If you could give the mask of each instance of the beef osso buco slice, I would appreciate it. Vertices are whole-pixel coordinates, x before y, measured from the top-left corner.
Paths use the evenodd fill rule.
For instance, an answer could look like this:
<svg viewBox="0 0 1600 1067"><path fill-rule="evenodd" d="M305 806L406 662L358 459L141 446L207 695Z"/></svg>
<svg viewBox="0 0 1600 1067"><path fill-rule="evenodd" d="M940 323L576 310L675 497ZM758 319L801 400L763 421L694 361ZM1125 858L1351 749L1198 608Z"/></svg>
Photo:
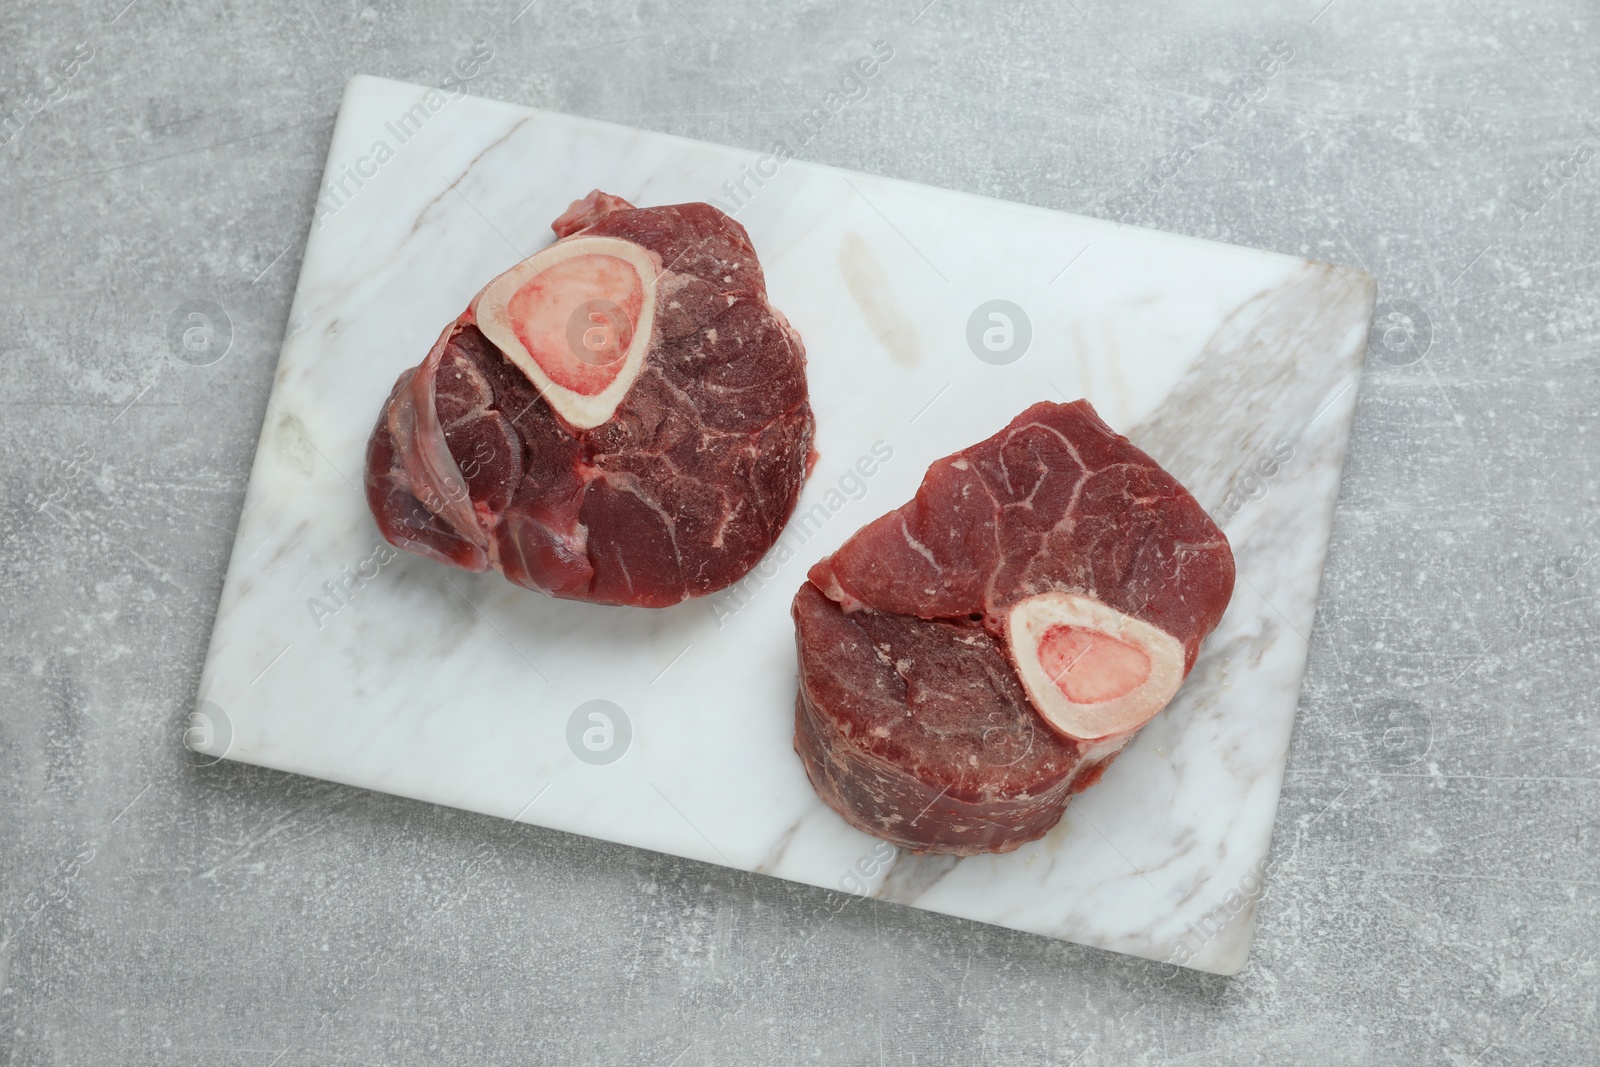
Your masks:
<svg viewBox="0 0 1600 1067"><path fill-rule="evenodd" d="M767 299L761 267L743 226L706 203L640 208L596 189L553 222L557 242L492 279L441 335L421 364L401 374L382 410L368 447L365 491L383 536L402 549L473 571L497 568L509 581L559 597L657 608L716 591L741 579L776 542L815 460L803 347L797 333Z"/></svg>
<svg viewBox="0 0 1600 1067"><path fill-rule="evenodd" d="M1143 452L1105 425L1087 402L1035 404L994 437L933 463L913 501L865 526L810 572L793 603L800 671L794 744L819 795L855 827L905 848L962 855L1009 851L1046 833L1063 815L1071 795L1093 784L1135 733L1171 700L1230 601L1235 566L1227 539L1190 493Z"/></svg>

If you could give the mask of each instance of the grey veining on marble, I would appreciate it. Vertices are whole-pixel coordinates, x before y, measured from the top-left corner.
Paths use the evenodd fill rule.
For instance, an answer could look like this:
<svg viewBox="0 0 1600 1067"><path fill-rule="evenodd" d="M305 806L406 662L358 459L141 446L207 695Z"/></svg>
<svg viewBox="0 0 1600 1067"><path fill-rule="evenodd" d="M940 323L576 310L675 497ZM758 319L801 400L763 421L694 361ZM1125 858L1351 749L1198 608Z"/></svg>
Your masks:
<svg viewBox="0 0 1600 1067"><path fill-rule="evenodd" d="M1593 252L1600 234L1600 76L1594 8L1571 3L1098 5L608 3L182 6L10 5L0 12L0 109L27 109L21 131L0 130L1 276L11 324L0 343L5 470L0 513L0 1064L586 1063L1567 1064L1593 1060L1597 976L1595 655L1600 321ZM561 833L241 765L187 763L181 749L345 78L359 71L441 85L482 36L494 49L471 93L762 152L883 39L896 55L799 150L812 161L1088 215L1335 263L1379 278L1379 331L1363 375L1249 965L1235 978L1170 973L1158 964ZM186 350L179 309L197 301L225 307L228 344ZM1282 40L1294 58L1258 85L1246 79ZM94 50L68 80L58 74L80 41ZM1086 257L1056 285L1093 281Z"/></svg>

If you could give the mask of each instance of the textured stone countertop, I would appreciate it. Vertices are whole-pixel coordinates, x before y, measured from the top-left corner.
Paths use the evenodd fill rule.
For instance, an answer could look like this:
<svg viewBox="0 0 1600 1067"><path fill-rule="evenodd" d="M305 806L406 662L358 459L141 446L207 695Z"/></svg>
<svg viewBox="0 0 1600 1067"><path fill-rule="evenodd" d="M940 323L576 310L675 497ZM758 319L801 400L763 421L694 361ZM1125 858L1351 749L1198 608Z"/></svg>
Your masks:
<svg viewBox="0 0 1600 1067"><path fill-rule="evenodd" d="M1336 0L1247 5L676 0L341 4L9 3L0 14L0 294L9 327L0 335L0 1065L587 1064L1592 1064L1597 1018L1600 626L1600 261L1600 15L1593 4ZM471 93L758 150L819 105L878 40L894 57L804 145L805 159L1361 267L1379 278L1379 319L1361 391L1252 959L1228 980L493 819L228 763L200 767L181 748L344 80L360 72L441 85L478 49ZM181 307L195 300L226 308L226 355L206 363L172 339Z"/></svg>

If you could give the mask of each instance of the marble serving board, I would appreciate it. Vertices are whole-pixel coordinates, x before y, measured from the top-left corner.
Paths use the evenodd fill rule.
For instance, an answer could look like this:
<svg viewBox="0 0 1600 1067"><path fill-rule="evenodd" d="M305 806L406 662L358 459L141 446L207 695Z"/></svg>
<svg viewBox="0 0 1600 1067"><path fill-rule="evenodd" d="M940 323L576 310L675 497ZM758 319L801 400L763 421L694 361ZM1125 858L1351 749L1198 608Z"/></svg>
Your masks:
<svg viewBox="0 0 1600 1067"><path fill-rule="evenodd" d="M198 751L1226 974L1244 966L1299 690L1375 288L1361 272L708 144L366 77L354 79L342 105L187 742ZM1082 397L1172 471L1224 525L1239 560L1235 599L1179 695L1047 837L1007 855L954 859L905 854L852 829L815 797L791 745L796 676L789 602L809 566L870 519L910 498L930 461L994 433L1031 402ZM761 256L772 299L804 337L821 457L781 545L736 588L659 612L566 603L384 548L362 495L364 445L388 389L488 279L547 244L554 216L595 186L645 206L706 199L737 215Z"/></svg>

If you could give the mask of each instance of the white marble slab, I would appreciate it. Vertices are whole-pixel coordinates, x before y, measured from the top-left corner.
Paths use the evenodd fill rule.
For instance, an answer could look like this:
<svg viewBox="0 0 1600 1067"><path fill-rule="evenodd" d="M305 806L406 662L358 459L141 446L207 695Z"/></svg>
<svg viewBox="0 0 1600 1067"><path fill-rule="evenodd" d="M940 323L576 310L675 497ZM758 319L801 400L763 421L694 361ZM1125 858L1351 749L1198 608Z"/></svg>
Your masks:
<svg viewBox="0 0 1600 1067"><path fill-rule="evenodd" d="M193 745L213 754L1223 973L1243 967L1293 719L1373 297L1372 279L1355 271L791 161L735 204L724 190L758 154L470 98L448 101L419 87L359 77L345 95L326 171L344 190L324 200L310 238L201 685ZM1182 692L1046 838L1006 856L957 860L901 854L852 829L815 798L791 745L795 668L788 604L807 567L865 522L910 497L930 460L991 434L1032 401L1082 396L1171 469L1226 523L1241 576L1232 606ZM821 460L799 506L812 519L735 591L661 611L596 607L553 600L404 554L387 561L361 491L364 444L388 389L486 280L547 243L552 218L593 186L647 205L716 198L751 231L773 298L806 340ZM969 317L993 298L1018 304L1032 325L1027 353L1003 366L978 359L967 340ZM626 715L600 754L568 741L573 713L591 700L609 701ZM893 454L867 477L851 471L876 448ZM1228 496L1263 461L1271 472L1244 483L1256 500Z"/></svg>

